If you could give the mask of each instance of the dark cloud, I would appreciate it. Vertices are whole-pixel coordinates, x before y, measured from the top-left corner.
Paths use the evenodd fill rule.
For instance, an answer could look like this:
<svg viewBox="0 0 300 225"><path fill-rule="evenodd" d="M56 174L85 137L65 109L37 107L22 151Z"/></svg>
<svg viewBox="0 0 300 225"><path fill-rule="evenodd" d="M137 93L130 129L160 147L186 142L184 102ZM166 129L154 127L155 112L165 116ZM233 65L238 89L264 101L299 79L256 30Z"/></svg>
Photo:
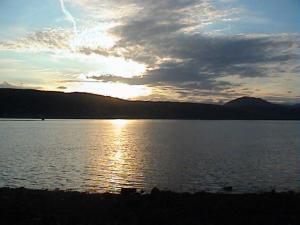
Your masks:
<svg viewBox="0 0 300 225"><path fill-rule="evenodd" d="M114 55L137 61L147 65L147 70L143 75L130 78L126 78L113 75L97 75L89 78L110 82L119 82L138 85L159 86L169 86L187 89L190 93L196 90L207 90L216 91L225 90L237 86L229 82L220 81L220 77L237 76L241 78L284 76L288 74L297 76L300 70L299 55L299 35L295 34L256 34L220 36L205 34L201 27L207 24L224 20L232 17L234 12L229 12L215 9L210 1L186 0L187 1L175 0L158 1L154 0L145 1L139 0L123 0L119 4L135 4L140 8L136 14L122 18L121 24L111 29L111 33L118 36L119 40L113 48L108 50L98 49L85 49L80 52L87 54Z"/></svg>
<svg viewBox="0 0 300 225"><path fill-rule="evenodd" d="M59 86L55 89L66 90L68 88L64 86Z"/></svg>
<svg viewBox="0 0 300 225"><path fill-rule="evenodd" d="M99 48L94 49L86 47L82 47L78 49L79 52L86 55L96 54L99 55L106 56L106 57L110 55L111 54L113 54L113 52L110 53L107 49L103 49Z"/></svg>
<svg viewBox="0 0 300 225"><path fill-rule="evenodd" d="M231 87L230 83L223 83L216 80L219 78L234 75L242 77L265 77L283 75L287 73L292 74L299 74L299 57L298 53L299 49L299 37L296 35L287 35L273 36L269 35L259 36L253 36L241 35L229 37L215 37L200 35L189 35L185 34L174 37L162 42L158 42L150 41L151 45L145 45L155 53L157 60L149 66L146 72L143 76L138 76L131 78L127 78L110 75L104 75L89 77L97 80L113 82L120 82L139 85L166 85L181 86L186 83L190 84L194 82L194 86L203 89L218 89ZM138 57L134 59L149 64L146 57L142 58ZM149 54L150 62L152 62L153 56ZM166 61L162 60L167 57Z"/></svg>
<svg viewBox="0 0 300 225"><path fill-rule="evenodd" d="M203 28L208 24L233 20L238 16L238 10L232 9L228 11L214 8L213 1L205 0L122 0L116 1L112 0L113 4L126 9L134 8L133 13L118 17L118 26L111 28L110 33L118 37L118 41L112 49L100 49L82 48L80 52L87 55L96 54L107 56L115 56L136 61L147 65L146 73L126 79L114 74L100 74L89 77L90 81L113 82L119 82L134 85L146 85L151 87L160 95L153 94L150 98L159 99L166 93L177 93L176 97L195 98L200 95L205 96L231 97L241 94L252 94L251 89L245 89L242 82L244 78L261 78L287 76L299 76L300 67L299 58L299 34L248 34L215 36L205 33ZM105 4L107 0L93 0L96 10L101 4ZM230 82L230 77L238 77L239 83Z"/></svg>
<svg viewBox="0 0 300 225"><path fill-rule="evenodd" d="M166 73L168 68L173 75L174 68L187 71L188 69L195 77L198 74L209 74L216 76L236 75L249 77L260 76L268 76L270 71L266 69L267 67L278 72L299 72L299 36L295 35L282 35L274 36L270 35L260 36L251 36L245 35L216 37L201 35L196 35L183 34L173 37L166 37L165 41L159 40L145 40L144 51L149 53L149 62L155 55L157 60L154 63L160 72ZM147 57L140 58L139 56L134 59L148 64ZM160 61L166 58L168 58L170 67L165 63ZM134 57L136 55L129 52L128 56ZM292 68L296 71L291 71Z"/></svg>

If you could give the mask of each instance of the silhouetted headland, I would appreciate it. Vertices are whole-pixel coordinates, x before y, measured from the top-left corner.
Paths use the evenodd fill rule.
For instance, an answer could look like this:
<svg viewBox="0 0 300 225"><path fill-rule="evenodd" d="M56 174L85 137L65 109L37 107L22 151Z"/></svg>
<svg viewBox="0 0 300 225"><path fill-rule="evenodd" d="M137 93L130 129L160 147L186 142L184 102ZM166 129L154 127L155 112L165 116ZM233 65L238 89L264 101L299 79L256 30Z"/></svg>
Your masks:
<svg viewBox="0 0 300 225"><path fill-rule="evenodd" d="M300 223L300 194L291 192L287 193L280 193L272 192L268 193L244 194L208 193L203 192L191 194L189 193L175 193L168 191L161 191L155 187L150 194L144 194L138 193L133 190L124 192L123 194L94 194L74 192L39 190L31 190L23 188L14 189L6 188L0 188L0 224L11 225L35 225L39 224L48 225L58 224L63 225L77 225L98 224L109 225L113 224L132 225L140 224L151 225L191 225L195 224L212 225L218 224L227 225L256 225L260 224L267 225L295 225Z"/></svg>
<svg viewBox="0 0 300 225"><path fill-rule="evenodd" d="M50 119L110 119L118 118L127 119L185 119L224 120L300 120L300 109L299 105L283 105L271 103L262 99L249 97L243 97L221 105L197 103L179 102L162 102L140 101L130 101L99 95L84 93L69 93L46 91L15 89L0 89L0 100L1 104L0 111L0 117L5 118L34 118L39 119L43 118Z"/></svg>

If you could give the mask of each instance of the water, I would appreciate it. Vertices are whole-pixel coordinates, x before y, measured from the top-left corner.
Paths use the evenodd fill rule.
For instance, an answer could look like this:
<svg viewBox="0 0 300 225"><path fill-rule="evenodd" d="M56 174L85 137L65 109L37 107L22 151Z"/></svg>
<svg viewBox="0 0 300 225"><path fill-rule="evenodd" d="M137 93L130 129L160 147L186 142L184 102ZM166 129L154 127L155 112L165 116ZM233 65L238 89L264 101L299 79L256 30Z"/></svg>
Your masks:
<svg viewBox="0 0 300 225"><path fill-rule="evenodd" d="M299 165L300 147L300 121L196 121L174 120L47 120L45 121L0 121L0 186L56 189L54 188L96 192L118 192L121 187L133 187L142 188L147 191L156 186L162 189L193 192L205 190L214 192L219 191L225 186L233 186L237 192L267 191L273 189L284 191L289 190L300 190L300 169Z"/></svg>

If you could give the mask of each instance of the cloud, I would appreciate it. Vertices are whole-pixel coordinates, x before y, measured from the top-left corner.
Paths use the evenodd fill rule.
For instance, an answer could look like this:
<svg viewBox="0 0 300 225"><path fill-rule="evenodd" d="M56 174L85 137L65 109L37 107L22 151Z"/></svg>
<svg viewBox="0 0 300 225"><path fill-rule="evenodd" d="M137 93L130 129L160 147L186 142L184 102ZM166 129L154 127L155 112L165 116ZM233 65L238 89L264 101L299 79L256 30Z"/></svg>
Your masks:
<svg viewBox="0 0 300 225"><path fill-rule="evenodd" d="M64 90L66 90L68 88L64 86L59 86L55 89Z"/></svg>
<svg viewBox="0 0 300 225"><path fill-rule="evenodd" d="M0 82L0 87L1 89L5 88L12 89L42 89L41 87L33 86L29 86L21 84L22 85L17 85L9 83L5 81L1 83Z"/></svg>
<svg viewBox="0 0 300 225"><path fill-rule="evenodd" d="M217 78L235 75L242 77L260 77L281 76L285 74L293 74L297 75L299 72L299 35L248 35L226 36L213 36L181 34L181 35L166 39L166 41L155 41L148 37L144 39L146 49L148 49L149 57L145 52L143 56L131 54L131 58L149 65L146 73L142 76L138 76L131 78L125 78L112 75L105 75L93 76L92 78L104 81L117 82L123 82L133 84L139 84L156 85L160 84L177 86L187 82L194 82L200 87L198 88L213 89L213 85L218 86ZM207 85L199 85L199 83L203 83ZM156 57L153 57L154 51Z"/></svg>
<svg viewBox="0 0 300 225"><path fill-rule="evenodd" d="M275 78L289 76L299 77L300 68L299 53L300 34L260 34L214 35L213 30L206 30L208 25L218 23L226 24L233 20L239 19L241 15L239 9L223 9L214 7L214 1L206 0L106 0L65 0L65 2L79 6L85 11L85 19L96 27L108 22L114 24L100 33L104 32L114 37L115 41L104 47L100 45L88 45L80 41L76 41L76 48L72 48L70 40L75 37L70 31L59 29L48 29L30 34L18 40L0 43L0 49L7 49L45 51L66 51L79 56L84 56L89 60L93 59L97 54L107 58L112 57L124 58L129 61L133 61L146 65L146 70L138 75L133 74L128 78L119 75L122 73L110 74L102 73L100 70L87 76L91 82L116 82L134 85L147 85L156 90L159 95L154 94L150 97L157 98L165 96L164 92L174 94L176 91L178 97L195 98L199 95L207 96L230 96L248 92L245 88L243 91L243 79L256 79ZM66 10L64 2L60 0L62 9L66 16L73 24L76 29L76 22L73 16ZM238 77L239 83L233 81L230 77ZM232 0L219 0L224 3L233 2ZM65 57L71 54L60 54Z"/></svg>
<svg viewBox="0 0 300 225"><path fill-rule="evenodd" d="M37 31L32 33L27 34L26 36L15 40L8 41L4 41L0 42L0 50L8 50L21 51L44 52L42 51L55 52L65 50L70 50L69 41L72 34L68 31L63 29L59 29L49 28L50 29L45 29L41 31Z"/></svg>
<svg viewBox="0 0 300 225"><path fill-rule="evenodd" d="M147 65L147 70L142 75L129 78L121 77L115 74L101 74L90 76L90 79L106 82L120 82L129 84L155 86L159 87L166 86L181 89L185 88L192 93L195 89L217 91L229 89L238 85L229 81L221 82L220 78L232 76L237 76L241 78L260 78L293 75L297 76L300 70L299 59L299 34L250 34L228 35L211 35L205 32L203 28L208 24L233 20L238 14L238 10L234 8L230 11L217 9L213 6L212 1L186 0L187 1L175 0L158 1L154 0L145 1L139 0L120 0L119 6L127 5L136 9L135 13L121 17L118 25L110 29L111 34L118 37L116 44L111 49L91 48L82 48L80 52L87 55L96 54L105 56L112 55L136 61ZM100 1L95 0L92 5L100 8ZM105 5L106 1L101 1Z"/></svg>

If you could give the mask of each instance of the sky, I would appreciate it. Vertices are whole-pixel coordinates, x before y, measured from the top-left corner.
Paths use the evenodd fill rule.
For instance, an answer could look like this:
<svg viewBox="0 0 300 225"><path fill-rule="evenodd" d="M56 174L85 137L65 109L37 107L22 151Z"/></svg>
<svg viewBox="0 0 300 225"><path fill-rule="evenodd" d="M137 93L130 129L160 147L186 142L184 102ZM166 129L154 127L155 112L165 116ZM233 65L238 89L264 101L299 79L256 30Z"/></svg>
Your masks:
<svg viewBox="0 0 300 225"><path fill-rule="evenodd" d="M87 92L127 99L163 101L180 101L222 103L241 96L259 97L275 102L300 103L300 0L119 0L0 0L0 88L24 88L70 92Z"/></svg>

